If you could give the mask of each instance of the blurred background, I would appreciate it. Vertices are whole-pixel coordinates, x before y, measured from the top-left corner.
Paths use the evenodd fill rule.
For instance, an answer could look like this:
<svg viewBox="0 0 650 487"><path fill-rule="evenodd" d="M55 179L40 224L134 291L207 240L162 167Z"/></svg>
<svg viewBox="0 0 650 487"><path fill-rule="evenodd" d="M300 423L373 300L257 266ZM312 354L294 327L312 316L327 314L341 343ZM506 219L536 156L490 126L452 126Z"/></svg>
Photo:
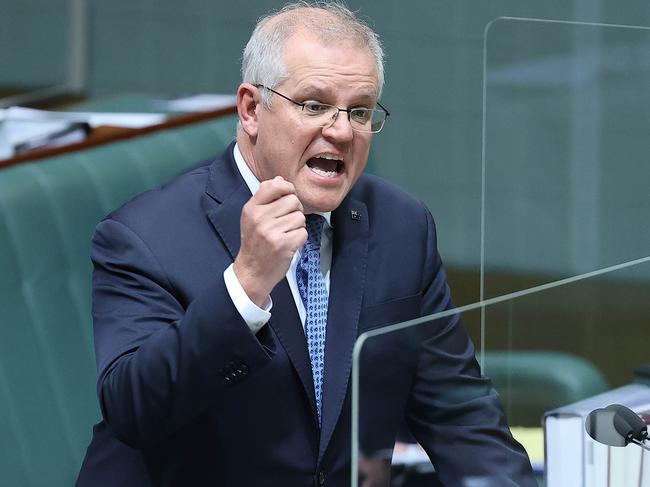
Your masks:
<svg viewBox="0 0 650 487"><path fill-rule="evenodd" d="M437 221L439 244L456 304L462 305L580 276L588 278L521 300L516 299L462 317L479 350L487 353L525 354L523 360L538 372L557 366L556 375L571 377L574 370L569 362L529 361L537 352L582 360L573 381L594 386L517 413L515 384L519 369L511 364L494 378L517 425L538 427L543 410L633 381L633 370L648 361L647 345L650 341L650 270L643 260L620 270L617 266L650 256L650 2L643 0L490 0L366 0L347 1L381 36L386 50L386 82L381 102L392 113L383 131L374 138L368 171L392 181L425 202ZM135 99L140 112L142 99L159 99L201 93L234 94L238 85L241 52L257 18L284 1L155 0L95 2L83 0L0 0L0 97L4 106L17 105L56 110L126 110Z"/></svg>

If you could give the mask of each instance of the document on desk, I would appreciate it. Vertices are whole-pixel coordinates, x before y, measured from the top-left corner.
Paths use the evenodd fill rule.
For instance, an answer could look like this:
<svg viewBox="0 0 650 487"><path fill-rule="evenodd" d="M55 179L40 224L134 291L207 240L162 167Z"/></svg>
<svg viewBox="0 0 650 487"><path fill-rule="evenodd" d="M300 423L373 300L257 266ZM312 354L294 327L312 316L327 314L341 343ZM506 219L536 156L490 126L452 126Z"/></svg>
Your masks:
<svg viewBox="0 0 650 487"><path fill-rule="evenodd" d="M129 128L133 129L142 128L163 123L167 118L165 114L72 112L47 111L21 107L11 107L6 109L0 109L0 159L6 159L32 148L59 145L64 142L70 143L82 141L90 129L100 126L108 126Z"/></svg>
<svg viewBox="0 0 650 487"><path fill-rule="evenodd" d="M31 122L35 123L40 122L61 122L86 123L93 128L100 126L111 126L137 129L159 124L163 123L167 118L167 114L157 113L119 113L85 112L51 111L40 110L15 106L5 109L0 109L0 122L13 121Z"/></svg>
<svg viewBox="0 0 650 487"><path fill-rule="evenodd" d="M544 418L544 431L546 459L546 487L650 487L650 476L647 471L650 464L650 452L644 452L636 445L631 444L626 447L612 447L596 442L585 431L585 420L589 413L595 409L605 407L611 404L623 404L638 413L650 409L650 387L640 384L631 384L546 412Z"/></svg>

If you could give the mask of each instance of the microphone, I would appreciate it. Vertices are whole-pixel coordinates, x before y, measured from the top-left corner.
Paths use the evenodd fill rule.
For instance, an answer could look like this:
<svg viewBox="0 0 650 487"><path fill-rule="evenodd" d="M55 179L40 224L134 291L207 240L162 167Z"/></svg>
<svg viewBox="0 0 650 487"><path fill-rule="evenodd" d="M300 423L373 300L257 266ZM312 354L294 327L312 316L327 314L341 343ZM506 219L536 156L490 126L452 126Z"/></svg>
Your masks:
<svg viewBox="0 0 650 487"><path fill-rule="evenodd" d="M648 437L647 425L638 415L628 408L619 404L613 404L603 408L597 409L591 412L587 417L585 423L585 428L590 437L597 441L606 445L618 447L624 447L631 443L635 443L645 449L650 450L650 448L643 443Z"/></svg>

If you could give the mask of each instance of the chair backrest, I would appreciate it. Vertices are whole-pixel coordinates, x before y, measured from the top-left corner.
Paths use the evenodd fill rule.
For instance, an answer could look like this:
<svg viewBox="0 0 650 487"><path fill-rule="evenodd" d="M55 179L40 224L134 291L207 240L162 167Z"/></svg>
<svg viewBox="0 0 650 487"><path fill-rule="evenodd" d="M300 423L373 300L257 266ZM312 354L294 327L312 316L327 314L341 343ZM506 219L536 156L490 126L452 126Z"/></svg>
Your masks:
<svg viewBox="0 0 650 487"><path fill-rule="evenodd" d="M602 373L590 362L583 358L562 352L550 351L531 351L513 350L511 351L490 351L485 354L485 372L491 379L500 395L511 426L541 427L544 412L604 392L609 387Z"/></svg>
<svg viewBox="0 0 650 487"><path fill-rule="evenodd" d="M0 484L11 486L68 486L73 484L92 433L92 425L99 419L91 318L91 264L89 259L90 241L95 226L103 216L136 194L164 182L186 169L221 152L235 136L236 116L222 118L114 143L79 152L11 167L0 171L0 453Z"/></svg>

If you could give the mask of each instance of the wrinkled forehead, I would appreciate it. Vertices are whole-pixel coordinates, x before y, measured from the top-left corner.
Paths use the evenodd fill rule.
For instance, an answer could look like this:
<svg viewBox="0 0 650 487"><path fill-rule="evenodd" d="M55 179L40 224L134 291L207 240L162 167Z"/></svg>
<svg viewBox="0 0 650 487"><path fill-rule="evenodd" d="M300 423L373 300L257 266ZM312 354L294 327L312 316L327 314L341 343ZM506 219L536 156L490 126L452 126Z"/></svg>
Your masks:
<svg viewBox="0 0 650 487"><path fill-rule="evenodd" d="M372 54L367 46L360 44L357 40L345 38L327 42L301 28L289 38L283 47L282 58L288 78L301 78L320 79L335 78L341 82L362 88L369 92L369 95L376 98L378 90L378 76L376 63Z"/></svg>

